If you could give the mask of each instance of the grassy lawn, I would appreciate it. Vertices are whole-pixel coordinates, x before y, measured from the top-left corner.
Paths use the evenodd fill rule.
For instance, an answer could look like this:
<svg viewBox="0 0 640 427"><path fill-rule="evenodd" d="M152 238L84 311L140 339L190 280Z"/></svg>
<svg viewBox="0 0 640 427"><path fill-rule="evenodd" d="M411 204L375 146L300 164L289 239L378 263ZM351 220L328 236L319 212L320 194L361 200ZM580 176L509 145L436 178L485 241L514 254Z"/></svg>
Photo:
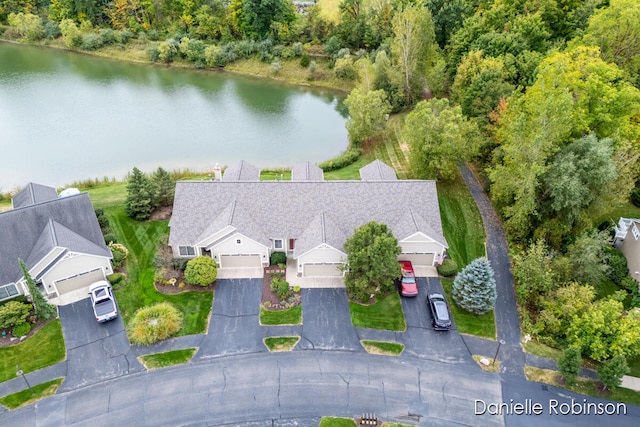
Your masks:
<svg viewBox="0 0 640 427"><path fill-rule="evenodd" d="M268 310L261 307L260 312L260 325L289 325L302 324L302 306L301 304L289 309L281 310Z"/></svg>
<svg viewBox="0 0 640 427"><path fill-rule="evenodd" d="M32 372L57 363L63 360L66 356L61 324L59 318L49 323L32 336L21 343L10 347L0 348L0 383L16 377L16 365L19 364L21 369L26 373Z"/></svg>
<svg viewBox="0 0 640 427"><path fill-rule="evenodd" d="M336 170L324 173L324 180L360 180L359 169L371 162L374 158L363 156L361 156L357 161L350 165L341 169Z"/></svg>
<svg viewBox="0 0 640 427"><path fill-rule="evenodd" d="M189 348L178 350L153 354L138 357L140 361L148 370L181 364L189 362L197 350L197 348Z"/></svg>
<svg viewBox="0 0 640 427"><path fill-rule="evenodd" d="M377 354L395 356L400 355L404 349L404 345L399 343L391 342L382 342L378 341L362 340L361 343L367 352L371 354Z"/></svg>
<svg viewBox="0 0 640 427"><path fill-rule="evenodd" d="M438 196L444 234L449 245L448 253L461 269L475 259L485 255L485 236L482 219L475 203L459 172L455 179L449 182L441 181L437 182Z"/></svg>
<svg viewBox="0 0 640 427"><path fill-rule="evenodd" d="M265 170L260 170L260 180L266 181L269 180L285 180L290 181L292 173L290 169L269 169Z"/></svg>
<svg viewBox="0 0 640 427"><path fill-rule="evenodd" d="M441 281L447 298L450 311L456 326L459 332L472 335L494 339L496 335L494 312L492 311L480 316L469 313L456 305L451 296L453 283L453 279L442 278Z"/></svg>
<svg viewBox="0 0 640 427"><path fill-rule="evenodd" d="M640 377L640 356L636 357L636 358L628 360L628 365L630 369L630 373L627 375L638 377Z"/></svg>
<svg viewBox="0 0 640 427"><path fill-rule="evenodd" d="M318 427L353 427L357 425L353 419L347 418L327 417L323 417L320 422Z"/></svg>
<svg viewBox="0 0 640 427"><path fill-rule="evenodd" d="M483 370L490 372L498 372L500 367L500 361L495 359L495 363L490 363L494 360L490 357L479 355L472 355L472 357L478 364ZM487 359L490 361L489 365L486 365L480 362L481 359Z"/></svg>
<svg viewBox="0 0 640 427"><path fill-rule="evenodd" d="M566 389L580 394L622 402L636 405L640 405L640 393L621 387L616 388L606 393L601 393L601 387L598 381L585 378L578 378L576 382L572 387L560 382L561 376L558 371L537 368L529 366L525 366L525 374L528 380L549 384L559 388Z"/></svg>
<svg viewBox="0 0 640 427"><path fill-rule="evenodd" d="M376 302L370 305L364 305L349 301L350 308L351 320L354 326L359 327L384 330L401 331L407 330L399 294L396 292L391 292L390 294L377 300Z"/></svg>
<svg viewBox="0 0 640 427"><path fill-rule="evenodd" d="M286 336L282 337L270 337L264 338L263 342L270 352L276 352L291 351L297 344L300 340L300 336Z"/></svg>
<svg viewBox="0 0 640 427"><path fill-rule="evenodd" d="M534 339L533 339L528 342L524 344L524 350L529 353L538 356L554 359L558 359L561 355L562 351L541 343Z"/></svg>
<svg viewBox="0 0 640 427"><path fill-rule="evenodd" d="M13 410L25 405L33 403L43 398L53 395L56 391L62 382L64 378L58 378L32 387L34 393L32 394L28 388L19 392L5 396L0 399L0 404L1 404L9 409Z"/></svg>

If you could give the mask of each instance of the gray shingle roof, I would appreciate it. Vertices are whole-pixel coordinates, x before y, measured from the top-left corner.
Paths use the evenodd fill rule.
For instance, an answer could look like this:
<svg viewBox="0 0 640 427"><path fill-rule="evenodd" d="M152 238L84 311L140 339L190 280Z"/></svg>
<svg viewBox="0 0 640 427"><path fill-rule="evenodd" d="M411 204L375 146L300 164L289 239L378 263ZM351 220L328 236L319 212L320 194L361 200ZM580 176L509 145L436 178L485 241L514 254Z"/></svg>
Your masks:
<svg viewBox="0 0 640 427"><path fill-rule="evenodd" d="M93 207L87 193L83 193L76 195L49 201L0 213L0 280L0 284L13 282L22 277L17 258L24 259L29 269L55 246L61 246L73 251L107 257L111 258L111 252L105 244Z"/></svg>
<svg viewBox="0 0 640 427"><path fill-rule="evenodd" d="M55 188L42 185L30 182L18 193L12 198L13 209L30 206L39 203L52 200L57 199L58 195Z"/></svg>
<svg viewBox="0 0 640 427"><path fill-rule="evenodd" d="M344 251L343 244L347 237L334 220L324 211L318 214L311 222L303 232L297 239L294 251L294 257L296 258L317 247L321 244L325 243L339 250Z"/></svg>
<svg viewBox="0 0 640 427"><path fill-rule="evenodd" d="M324 176L323 171L320 167L308 161L304 163L296 165L292 168L292 172L291 181L324 181Z"/></svg>
<svg viewBox="0 0 640 427"><path fill-rule="evenodd" d="M206 235L210 235L221 228L213 224L221 214L231 203L235 203L235 212L243 213L232 221L234 226L249 237L261 240L250 233L255 232L267 238L297 238L296 246L310 242L319 242L316 223L320 214L324 211L325 231L329 230L341 239L351 236L355 229L372 220L386 224L393 230L396 237L401 240L420 230L443 245L447 245L443 235L435 182L419 180L395 180L391 181L268 181L246 182L211 181L177 181L173 213L170 223L170 245L193 245ZM414 211L414 217L409 216L410 209ZM343 246L331 244L339 249Z"/></svg>
<svg viewBox="0 0 640 427"><path fill-rule="evenodd" d="M376 160L361 168L360 173L361 180L368 181L379 181L398 180L394 169L381 161L377 159Z"/></svg>
<svg viewBox="0 0 640 427"><path fill-rule="evenodd" d="M245 161L241 161L238 163L236 163L228 167L225 171L223 177L223 181L258 181L260 177L260 170L251 164Z"/></svg>

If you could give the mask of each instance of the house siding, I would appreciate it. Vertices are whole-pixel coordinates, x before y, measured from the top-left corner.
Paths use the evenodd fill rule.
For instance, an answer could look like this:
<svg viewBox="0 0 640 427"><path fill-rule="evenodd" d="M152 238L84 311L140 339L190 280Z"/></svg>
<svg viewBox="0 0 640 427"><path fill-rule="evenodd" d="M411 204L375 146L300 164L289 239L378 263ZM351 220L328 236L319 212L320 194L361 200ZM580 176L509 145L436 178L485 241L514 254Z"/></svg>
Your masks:
<svg viewBox="0 0 640 427"><path fill-rule="evenodd" d="M239 233L235 233L228 238L211 248L212 257L220 264L219 255L236 254L260 254L262 257L262 261L263 265L268 265L269 259L269 249L263 245L250 238ZM241 240L240 244L235 243L237 239Z"/></svg>
<svg viewBox="0 0 640 427"><path fill-rule="evenodd" d="M298 257L297 261L298 269L298 273L303 273L303 264L308 263L342 263L346 262L346 255L338 250L327 245L322 245Z"/></svg>
<svg viewBox="0 0 640 427"><path fill-rule="evenodd" d="M53 249L33 267L30 270L30 274L35 277L40 274L43 270L47 268L51 262L52 262L65 251L65 248L57 247Z"/></svg>
<svg viewBox="0 0 640 427"><path fill-rule="evenodd" d="M61 279L98 268L102 268L107 276L113 272L109 259L102 257L84 254L79 254L61 260L42 277L43 284L48 293L55 292L54 282Z"/></svg>
<svg viewBox="0 0 640 427"><path fill-rule="evenodd" d="M640 278L640 274L636 274L634 273L640 271L640 239L636 240L631 231L631 227L629 227L629 230L620 248L627 260L627 264L631 275L634 279L639 280Z"/></svg>
<svg viewBox="0 0 640 427"><path fill-rule="evenodd" d="M443 246L436 242L400 242L399 244L401 248L403 253L434 253L438 256L442 255Z"/></svg>

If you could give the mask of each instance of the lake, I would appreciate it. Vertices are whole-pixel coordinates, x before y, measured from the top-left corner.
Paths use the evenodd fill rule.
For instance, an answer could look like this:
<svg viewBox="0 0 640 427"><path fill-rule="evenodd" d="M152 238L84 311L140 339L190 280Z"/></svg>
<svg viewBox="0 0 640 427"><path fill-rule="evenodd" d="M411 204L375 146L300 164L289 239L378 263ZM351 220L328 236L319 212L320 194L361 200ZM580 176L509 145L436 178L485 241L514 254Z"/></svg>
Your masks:
<svg viewBox="0 0 640 427"><path fill-rule="evenodd" d="M226 73L126 63L60 50L0 43L0 191L9 191L30 181L53 186L62 186L78 180L107 177L123 178L135 166L148 173L160 166L166 169L211 170L218 162L222 167L242 159L261 167L288 167L307 160L318 163L338 155L347 147L346 114L342 98L334 92L293 87L263 79L246 78Z"/></svg>

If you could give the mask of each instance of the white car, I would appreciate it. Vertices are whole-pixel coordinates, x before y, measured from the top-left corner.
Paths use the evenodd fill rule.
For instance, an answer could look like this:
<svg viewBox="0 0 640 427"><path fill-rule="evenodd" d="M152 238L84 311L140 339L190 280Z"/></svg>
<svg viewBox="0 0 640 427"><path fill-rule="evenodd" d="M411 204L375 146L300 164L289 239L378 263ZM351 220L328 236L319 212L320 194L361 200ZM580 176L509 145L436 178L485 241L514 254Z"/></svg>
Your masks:
<svg viewBox="0 0 640 427"><path fill-rule="evenodd" d="M113 319L118 316L118 311L115 299L112 292L112 286L105 280L91 284L89 293L96 320L99 322L105 322Z"/></svg>

